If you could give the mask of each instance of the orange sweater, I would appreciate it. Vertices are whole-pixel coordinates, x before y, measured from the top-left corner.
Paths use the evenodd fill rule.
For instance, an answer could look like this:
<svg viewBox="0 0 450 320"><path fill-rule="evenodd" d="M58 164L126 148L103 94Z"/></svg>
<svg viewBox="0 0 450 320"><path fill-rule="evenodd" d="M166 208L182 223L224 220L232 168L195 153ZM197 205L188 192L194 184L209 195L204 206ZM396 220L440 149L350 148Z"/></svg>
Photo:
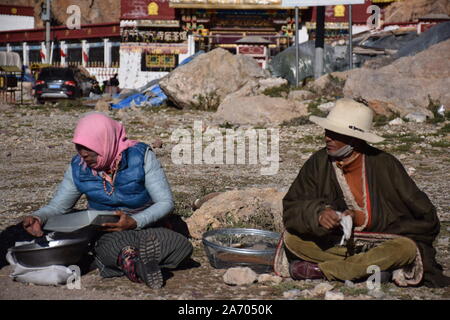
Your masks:
<svg viewBox="0 0 450 320"><path fill-rule="evenodd" d="M366 195L367 207L369 215L369 220L366 228L369 226L371 213L370 212L370 200L369 198L367 180L365 186L363 186L362 171L363 165L363 161L364 157L359 153L355 152L348 160L344 161L340 161L336 162L337 166L342 170L345 178L354 197L356 202L360 208L364 208L366 205L364 202L364 193L363 188L366 188ZM355 226L360 226L364 224L365 217L363 212L355 210L355 218L354 222Z"/></svg>

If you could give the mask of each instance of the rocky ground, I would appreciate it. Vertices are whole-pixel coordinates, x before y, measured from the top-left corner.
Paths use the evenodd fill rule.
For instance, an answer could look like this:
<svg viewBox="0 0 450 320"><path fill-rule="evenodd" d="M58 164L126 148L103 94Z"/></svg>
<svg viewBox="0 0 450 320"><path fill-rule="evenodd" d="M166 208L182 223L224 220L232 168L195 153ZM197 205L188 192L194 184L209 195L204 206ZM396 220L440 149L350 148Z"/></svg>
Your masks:
<svg viewBox="0 0 450 320"><path fill-rule="evenodd" d="M152 290L142 285L133 283L124 278L102 279L95 270L82 277L80 290L70 290L65 287L42 287L14 282L9 278L10 266L0 270L0 299L266 299L324 299L327 290L337 293L342 293L345 299L450 299L450 288L439 289L419 288L399 288L391 284L381 286L383 291L376 294L369 291L363 283L353 287L337 282L332 282L333 288L316 288L320 281L298 281L286 280L278 284L258 283L242 286L230 286L224 283L222 277L225 271L212 268L209 264L200 241L195 240L193 259L196 263L182 270L175 271L168 277L165 287L159 290ZM170 138L173 130L180 128L192 130L195 120L202 120L205 126L212 126L224 130L231 124L213 122L212 113L196 111L182 111L171 108L158 108L121 111L110 111L110 115L124 123L129 137L151 144L158 139L162 141L162 147L154 150L164 167L175 196L177 212L185 218L192 214L191 204L194 199L211 192L254 187L262 188L271 187L285 192L307 158L322 145L323 130L311 124L280 126L280 166L277 175L260 175L260 165L178 165L171 162L171 151L175 144ZM58 108L51 105L39 106L4 106L0 106L0 177L0 230L18 221L19 217L31 213L48 202L61 179L64 171L75 151L71 141L72 132L81 114L92 110L86 108L62 105ZM449 124L442 122L437 124L425 123L405 123L401 125L386 125L376 127L376 132L388 138L378 147L391 152L401 160L421 189L425 191L436 206L442 223L441 232L435 244L438 252L437 258L450 277L449 239L450 235L449 184ZM76 207L83 208L87 203L82 199Z"/></svg>

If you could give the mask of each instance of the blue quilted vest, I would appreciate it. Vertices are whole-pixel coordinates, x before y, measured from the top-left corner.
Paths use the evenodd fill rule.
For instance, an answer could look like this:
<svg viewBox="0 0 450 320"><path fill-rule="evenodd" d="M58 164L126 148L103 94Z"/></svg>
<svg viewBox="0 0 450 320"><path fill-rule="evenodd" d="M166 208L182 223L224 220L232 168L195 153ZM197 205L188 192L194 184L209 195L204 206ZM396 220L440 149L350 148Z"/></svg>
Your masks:
<svg viewBox="0 0 450 320"><path fill-rule="evenodd" d="M102 178L98 175L94 176L90 168L86 167L84 170L80 163L80 155L74 156L71 162L73 180L78 190L87 196L88 204L90 209L101 210L135 209L144 207L152 200L145 187L144 155L148 147L145 143L139 143L134 146L127 149L122 153L122 159L114 183L114 191L110 196L105 192ZM107 192L111 192L111 185L106 181Z"/></svg>

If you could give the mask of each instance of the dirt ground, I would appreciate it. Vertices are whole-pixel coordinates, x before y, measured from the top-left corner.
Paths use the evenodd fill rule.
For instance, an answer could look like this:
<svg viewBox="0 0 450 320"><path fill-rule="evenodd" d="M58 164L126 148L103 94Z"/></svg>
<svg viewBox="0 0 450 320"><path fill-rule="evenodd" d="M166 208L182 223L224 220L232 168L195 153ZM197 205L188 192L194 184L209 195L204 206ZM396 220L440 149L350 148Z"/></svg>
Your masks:
<svg viewBox="0 0 450 320"><path fill-rule="evenodd" d="M175 197L177 213L187 218L192 212L190 206L194 199L210 192L253 187L272 187L284 192L289 187L305 160L322 145L323 130L311 124L280 126L280 166L277 175L264 176L260 174L261 165L177 165L171 162L172 147L176 144L170 138L174 129L192 129L196 120L202 120L205 125L225 130L228 124L213 123L211 113L196 111L182 111L171 108L121 110L111 111L110 115L124 123L129 137L149 144L158 139L162 139L163 147L154 150L165 169ZM71 139L75 125L81 114L93 110L81 107L27 106L4 106L0 107L0 205L0 231L18 221L19 217L33 212L49 201L75 151ZM169 276L164 287L159 290L152 290L141 284L132 283L125 278L102 279L96 270L81 277L81 289L69 289L65 286L49 287L30 285L14 282L9 276L12 270L9 266L0 270L0 299L67 299L71 300L102 299L154 299L288 299L286 292L313 288L321 281L298 281L286 280L278 284L256 283L245 286L229 286L224 283L222 277L225 271L212 268L207 259L200 241L192 241L195 247L193 259L196 263L185 269L173 271ZM386 141L377 146L382 149L391 152L401 160L420 188L426 192L437 208L441 223L441 232L435 243L438 262L443 265L446 274L450 276L449 239L450 235L449 184L449 123L427 124L406 123L400 126L387 125L376 127L376 132L386 137ZM373 296L363 284L352 287L333 281L334 290L343 293L346 299L366 300L371 299L450 299L450 288L435 289L425 288L399 288L392 284L383 285L381 295ZM324 299L323 295L306 297L299 295L293 299ZM81 209L85 207L86 202L83 198L76 206Z"/></svg>

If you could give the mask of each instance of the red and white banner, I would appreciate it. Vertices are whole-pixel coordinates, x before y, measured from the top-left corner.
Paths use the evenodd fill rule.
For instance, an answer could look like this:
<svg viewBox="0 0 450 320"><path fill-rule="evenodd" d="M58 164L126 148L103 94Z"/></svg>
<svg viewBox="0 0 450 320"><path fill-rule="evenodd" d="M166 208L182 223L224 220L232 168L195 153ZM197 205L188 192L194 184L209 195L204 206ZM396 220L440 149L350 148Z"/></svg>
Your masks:
<svg viewBox="0 0 450 320"><path fill-rule="evenodd" d="M87 41L83 40L82 43L82 62L84 66L86 66L89 60L89 43L88 45Z"/></svg>
<svg viewBox="0 0 450 320"><path fill-rule="evenodd" d="M46 52L45 47L41 47L40 54L41 62L44 63L46 62Z"/></svg>
<svg viewBox="0 0 450 320"><path fill-rule="evenodd" d="M87 53L84 49L82 53L83 57L83 61L86 63L88 62L89 58L88 51Z"/></svg>

